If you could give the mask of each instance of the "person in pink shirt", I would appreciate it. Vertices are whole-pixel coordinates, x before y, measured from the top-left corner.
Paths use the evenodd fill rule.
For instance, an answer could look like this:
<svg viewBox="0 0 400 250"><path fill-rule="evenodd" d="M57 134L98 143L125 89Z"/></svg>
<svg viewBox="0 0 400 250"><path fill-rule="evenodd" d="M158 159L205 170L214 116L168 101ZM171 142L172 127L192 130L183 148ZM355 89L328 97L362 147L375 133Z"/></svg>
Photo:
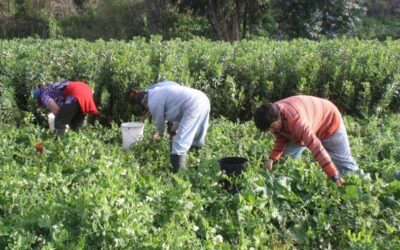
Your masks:
<svg viewBox="0 0 400 250"><path fill-rule="evenodd" d="M300 95L286 98L273 103L264 104L258 107L255 112L254 117L255 124L259 130L264 131L270 130L275 136L275 144L264 166L271 171L275 161L279 160L281 156L286 155L290 156L296 159L299 158L304 149L308 148L327 176L339 186L343 184L343 179L339 176L358 170L358 166L351 154L347 133L340 113L336 106L328 100L312 96Z"/></svg>

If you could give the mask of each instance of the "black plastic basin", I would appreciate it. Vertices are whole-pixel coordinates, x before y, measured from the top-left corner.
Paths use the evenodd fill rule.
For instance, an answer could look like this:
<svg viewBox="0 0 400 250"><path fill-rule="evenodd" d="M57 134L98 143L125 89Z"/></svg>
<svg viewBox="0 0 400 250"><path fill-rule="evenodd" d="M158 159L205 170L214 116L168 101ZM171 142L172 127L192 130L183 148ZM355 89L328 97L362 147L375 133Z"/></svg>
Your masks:
<svg viewBox="0 0 400 250"><path fill-rule="evenodd" d="M248 160L247 158L239 157L227 157L219 160L220 167L221 171L223 171L228 175L232 176L236 176L240 175L245 168L245 164L249 161Z"/></svg>

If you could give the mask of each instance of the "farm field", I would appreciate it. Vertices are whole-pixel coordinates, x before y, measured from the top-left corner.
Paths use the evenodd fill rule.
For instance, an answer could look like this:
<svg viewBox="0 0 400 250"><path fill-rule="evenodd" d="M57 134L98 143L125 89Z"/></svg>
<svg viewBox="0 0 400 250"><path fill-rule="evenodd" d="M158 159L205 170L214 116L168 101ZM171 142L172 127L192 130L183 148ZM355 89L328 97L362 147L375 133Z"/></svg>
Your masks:
<svg viewBox="0 0 400 250"><path fill-rule="evenodd" d="M129 250L133 249L156 250L204 249L233 250L400 250L400 0L304 1L263 0L251 1L223 0L219 1L121 0L1 0L0 5L0 250ZM304 150L301 159L279 158L287 140L304 142L312 151ZM348 142L360 169L346 176L338 176L331 159L339 165L355 166L348 150ZM342 116L349 137L341 130L336 130L339 124L337 109ZM165 127L168 132L160 141L159 134ZM278 136L260 132L267 128ZM306 96L313 96L330 101L334 106L324 101ZM207 142L200 151L197 147L203 144L204 135ZM243 172L233 175L238 165ZM83 123L84 130L73 131ZM297 158L299 151L293 150L292 155ZM130 148L128 139L136 140ZM304 97L282 100L297 95ZM193 148L183 156L190 144ZM322 146L316 138L324 140Z"/></svg>
<svg viewBox="0 0 400 250"><path fill-rule="evenodd" d="M372 116L359 121L346 115L345 120L353 153L363 171L357 175L345 177L345 186L337 188L324 174L308 152L300 160L284 159L277 163L272 173L260 168L272 146L273 140L271 134L260 134L256 129L253 122L234 123L222 118L212 120L205 148L198 152L190 152L186 170L172 175L169 159L169 139L165 138L156 144L150 140L154 125L146 123L144 139L127 151L122 148L120 128L113 122L110 128L95 124L78 133L68 132L64 139L57 139L47 128L33 125L29 114L19 126L1 125L0 133L0 249L358 249L400 249L400 115L394 114L380 117ZM224 189L221 180L228 178L219 171L218 159L227 156L241 156L249 158L246 172L239 178L233 181L240 187L240 192L232 194ZM36 152L34 145L41 140L45 143L43 153Z"/></svg>

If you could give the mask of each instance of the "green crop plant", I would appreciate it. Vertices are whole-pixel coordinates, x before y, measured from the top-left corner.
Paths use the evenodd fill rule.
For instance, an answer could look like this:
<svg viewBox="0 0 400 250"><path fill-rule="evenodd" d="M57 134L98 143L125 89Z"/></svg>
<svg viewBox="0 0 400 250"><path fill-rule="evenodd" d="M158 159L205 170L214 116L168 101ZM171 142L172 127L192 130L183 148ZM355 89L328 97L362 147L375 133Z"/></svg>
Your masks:
<svg viewBox="0 0 400 250"><path fill-rule="evenodd" d="M234 121L238 119L243 121L251 119L251 111L262 102L273 101L295 94L305 94L314 95L330 99L346 114L362 117L393 112L398 112L399 96L398 78L400 66L400 44L398 40L387 40L382 42L375 40L367 41L355 39L343 39L315 41L300 39L289 41L275 41L266 39L246 40L236 43L215 42L198 38L187 41L176 40L161 41L160 37L154 37L148 42L139 38L129 42L117 41L102 41L90 42L69 39L55 40L19 39L8 41L0 39L0 80L13 96L19 110L35 112L36 107L29 100L33 88L42 82L50 83L64 79L87 81L94 88L96 101L102 114L99 119L102 124L109 124L130 118L130 111L127 107L126 92L130 87L144 88L159 81L170 80L202 90L211 98L213 115L222 116Z"/></svg>
<svg viewBox="0 0 400 250"><path fill-rule="evenodd" d="M346 183L339 189L328 179L309 153L305 153L300 161L284 158L275 165L273 173L260 168L273 144L272 135L259 133L252 122L240 123L221 118L212 120L205 147L201 151L189 153L187 168L177 174L172 174L169 162L169 142L167 138L155 143L150 140L154 127L146 123L144 138L128 150L122 149L120 128L115 122L106 127L94 122L79 133L69 131L63 140L48 132L48 128L32 124L33 116L26 114L20 126L1 124L0 133L0 249L171 249L264 249L396 249L400 243L400 207L399 122L399 115L388 115L383 118L374 116L361 120L346 116L345 121L354 154L362 170L360 174L345 177ZM229 177L220 172L218 160L227 156L243 156L249 159L245 173L233 180L240 188L236 194L226 191L221 181ZM34 143L44 141L43 153L35 152Z"/></svg>

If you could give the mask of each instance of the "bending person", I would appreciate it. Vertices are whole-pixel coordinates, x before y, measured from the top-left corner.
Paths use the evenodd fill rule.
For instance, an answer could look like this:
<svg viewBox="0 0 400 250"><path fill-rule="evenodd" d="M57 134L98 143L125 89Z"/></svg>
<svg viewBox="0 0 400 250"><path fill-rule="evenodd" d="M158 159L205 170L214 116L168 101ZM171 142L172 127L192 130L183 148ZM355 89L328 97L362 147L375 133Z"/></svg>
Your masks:
<svg viewBox="0 0 400 250"><path fill-rule="evenodd" d="M153 135L153 140L157 140L164 135L166 128L166 123L168 122L173 125L169 130L172 140L172 148L170 154L170 160L173 168L173 172L177 172L181 169L185 167L186 157L187 151L191 148L200 149L204 144L209 122L210 102L207 96L202 92L198 90L180 85L174 82L161 82L151 86L147 90L143 91L133 89L129 91L129 97L130 101L142 114L147 112L151 114L153 120L156 127L156 131Z"/></svg>
<svg viewBox="0 0 400 250"><path fill-rule="evenodd" d="M338 186L342 185L343 181L339 176L350 172L358 170L358 166L351 154L347 133L340 112L334 104L327 100L321 98L310 96L301 95L289 97L276 102L262 105L257 108L254 115L255 124L259 130L264 131L270 130L276 137L275 144L267 160L264 165L267 169L272 170L273 163L279 159L282 155L287 155L297 159L306 147L310 150L315 159L320 165L328 177L332 179Z"/></svg>
<svg viewBox="0 0 400 250"><path fill-rule="evenodd" d="M38 105L45 105L55 116L54 125L56 133L61 136L65 134L66 125L69 125L72 130L77 130L82 127L86 115L90 113L91 114L98 115L98 111L93 99L93 92L89 85L83 82L62 81L60 82L54 83L48 86L40 85L39 88L35 89L33 94L35 99L38 101Z"/></svg>

